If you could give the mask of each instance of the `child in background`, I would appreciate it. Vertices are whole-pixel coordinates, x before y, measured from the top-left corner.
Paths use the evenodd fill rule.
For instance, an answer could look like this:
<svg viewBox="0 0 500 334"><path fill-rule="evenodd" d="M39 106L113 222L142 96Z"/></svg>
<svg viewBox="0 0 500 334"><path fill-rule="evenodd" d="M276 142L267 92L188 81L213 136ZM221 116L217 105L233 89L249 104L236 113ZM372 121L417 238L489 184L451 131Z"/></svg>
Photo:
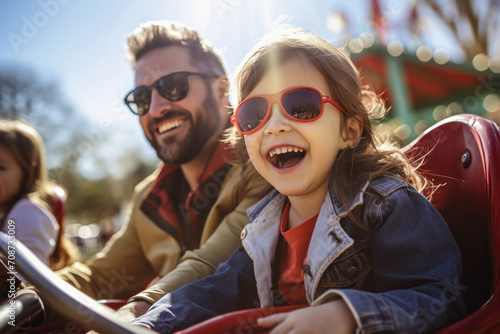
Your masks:
<svg viewBox="0 0 500 334"><path fill-rule="evenodd" d="M30 249L43 262L54 270L60 269L72 263L76 255L76 249L69 240L65 238L52 210L51 201L55 198L58 187L48 181L48 174L45 165L44 147L42 139L36 130L26 122L20 121L0 120L0 230L5 233L14 231L12 235Z"/></svg>
<svg viewBox="0 0 500 334"><path fill-rule="evenodd" d="M465 306L457 288L460 276L460 252L445 222L428 200L421 194L425 181L395 145L375 134L370 121L384 116L383 104L373 93L361 87L358 72L348 58L321 38L305 30L289 28L269 35L248 54L238 70L233 86L239 104L231 120L239 133L233 130L232 139L259 172L276 190L246 211L250 221L241 233L242 245L213 275L189 284L167 295L149 309L148 313L132 322L162 332L172 333L217 315L246 308L305 304L310 306L286 313L277 314L257 320L260 326L272 329L271 333L317 333L434 332L458 320L465 315Z"/></svg>

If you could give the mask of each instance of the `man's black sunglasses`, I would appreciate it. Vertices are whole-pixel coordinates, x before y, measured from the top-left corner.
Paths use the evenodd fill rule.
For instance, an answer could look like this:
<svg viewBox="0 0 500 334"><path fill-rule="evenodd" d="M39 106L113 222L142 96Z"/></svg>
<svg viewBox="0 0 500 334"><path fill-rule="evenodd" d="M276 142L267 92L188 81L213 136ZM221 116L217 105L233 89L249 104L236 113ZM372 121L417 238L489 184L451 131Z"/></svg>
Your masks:
<svg viewBox="0 0 500 334"><path fill-rule="evenodd" d="M180 101L186 97L189 91L188 77L192 75L196 75L204 77L217 77L216 75L194 72L183 71L168 74L168 75L162 77L152 84L148 86L146 85L138 86L127 94L124 99L124 102L134 114L141 116L145 114L149 111L153 89L156 89L159 94L164 98L172 102Z"/></svg>

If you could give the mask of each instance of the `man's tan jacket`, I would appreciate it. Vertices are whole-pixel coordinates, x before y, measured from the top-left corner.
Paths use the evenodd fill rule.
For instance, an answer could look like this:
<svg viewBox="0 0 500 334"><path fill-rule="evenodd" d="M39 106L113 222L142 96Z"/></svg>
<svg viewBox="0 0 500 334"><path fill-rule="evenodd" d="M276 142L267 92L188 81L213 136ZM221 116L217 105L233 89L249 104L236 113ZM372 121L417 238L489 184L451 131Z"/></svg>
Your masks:
<svg viewBox="0 0 500 334"><path fill-rule="evenodd" d="M200 242L200 249L186 252L181 260L181 249L177 241L148 218L140 209L144 193L157 177L157 171L137 185L134 193L129 221L110 240L102 251L83 264L78 262L57 272L61 278L95 299L142 299L152 303L158 300L165 294L189 282L213 273L217 265L226 260L239 245L241 228L248 222L245 210L260 199L270 189L268 184L254 169L242 187L237 188L243 175L241 166L233 166L221 186L218 198L210 211L204 226ZM158 276L163 278L147 289L147 284Z"/></svg>

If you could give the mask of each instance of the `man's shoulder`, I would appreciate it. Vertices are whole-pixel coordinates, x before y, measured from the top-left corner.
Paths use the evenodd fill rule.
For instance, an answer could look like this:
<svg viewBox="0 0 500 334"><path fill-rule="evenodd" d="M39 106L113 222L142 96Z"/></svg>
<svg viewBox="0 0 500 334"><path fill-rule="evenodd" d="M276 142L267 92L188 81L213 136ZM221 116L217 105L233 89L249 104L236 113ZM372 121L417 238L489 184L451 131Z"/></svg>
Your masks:
<svg viewBox="0 0 500 334"><path fill-rule="evenodd" d="M268 193L271 189L271 187L267 181L255 170L253 166L249 165L243 166L239 165L232 166L227 175L225 180L224 187L233 189L237 188L239 184L243 184L245 186L240 187L240 191L242 191L244 196L251 196L249 197L257 196L261 198Z"/></svg>

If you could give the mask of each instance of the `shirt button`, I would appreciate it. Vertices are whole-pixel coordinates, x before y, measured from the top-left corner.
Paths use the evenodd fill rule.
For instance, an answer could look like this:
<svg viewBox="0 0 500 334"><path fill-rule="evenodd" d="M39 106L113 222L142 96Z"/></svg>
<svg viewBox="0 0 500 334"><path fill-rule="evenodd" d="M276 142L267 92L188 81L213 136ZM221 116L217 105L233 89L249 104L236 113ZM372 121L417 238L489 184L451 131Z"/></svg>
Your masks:
<svg viewBox="0 0 500 334"><path fill-rule="evenodd" d="M358 268L353 266L354 267L350 267L347 272L348 277L352 279L353 278L355 278L358 274L359 271Z"/></svg>
<svg viewBox="0 0 500 334"><path fill-rule="evenodd" d="M241 231L240 238L242 241L247 235L247 231L248 230L244 229Z"/></svg>

